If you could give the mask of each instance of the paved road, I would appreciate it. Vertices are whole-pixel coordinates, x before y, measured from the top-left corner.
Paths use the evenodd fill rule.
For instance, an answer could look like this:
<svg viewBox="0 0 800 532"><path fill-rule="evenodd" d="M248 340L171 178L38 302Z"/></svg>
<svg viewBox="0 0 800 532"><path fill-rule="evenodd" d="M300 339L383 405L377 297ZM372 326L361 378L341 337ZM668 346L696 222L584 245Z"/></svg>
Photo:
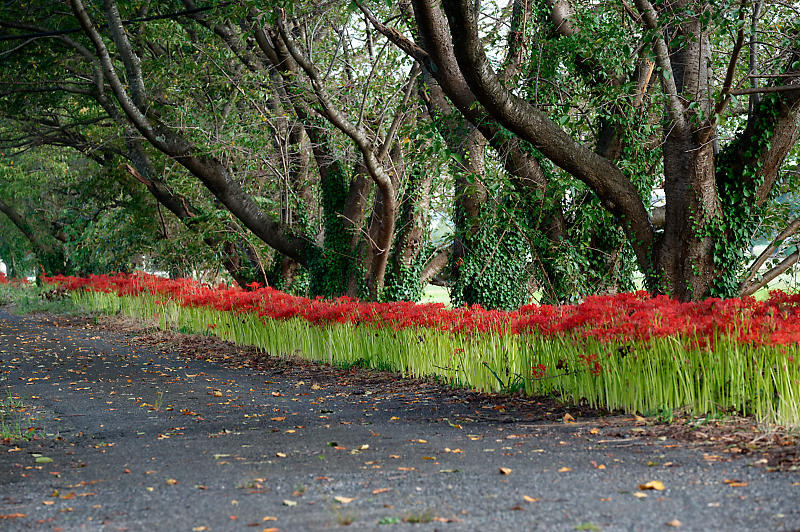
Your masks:
<svg viewBox="0 0 800 532"><path fill-rule="evenodd" d="M18 395L28 411L17 414L42 437L31 442L0 443L0 530L348 530L654 530L680 524L679 530L800 530L800 473L769 472L747 457L733 459L665 439L643 437L633 421L614 417L580 417L575 424L561 422L566 410L547 402L514 409L496 399L419 382L406 383L384 375L370 380L342 370L297 368L286 362L271 362L267 371L191 358L149 347L134 338L89 325L57 326L42 316L20 317L0 311L0 399ZM640 489L648 481L663 482L664 490Z"/></svg>

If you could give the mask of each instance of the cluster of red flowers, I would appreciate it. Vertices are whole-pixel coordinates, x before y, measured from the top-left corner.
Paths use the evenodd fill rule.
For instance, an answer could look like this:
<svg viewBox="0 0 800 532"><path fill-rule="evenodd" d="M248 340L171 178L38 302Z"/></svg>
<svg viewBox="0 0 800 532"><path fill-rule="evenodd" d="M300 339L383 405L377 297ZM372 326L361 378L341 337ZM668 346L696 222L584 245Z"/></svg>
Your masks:
<svg viewBox="0 0 800 532"><path fill-rule="evenodd" d="M62 284L71 290L85 289L135 296L146 291L187 306L208 307L223 311L252 312L264 317L282 320L299 317L313 324L341 323L368 324L377 328L430 328L449 333L491 333L508 334L533 333L547 336L572 335L613 342L646 341L652 338L683 336L703 346L713 344L721 337L730 337L750 345L782 345L800 342L800 296L773 291L767 301L760 301L750 298L721 300L713 298L698 302L682 303L663 296L650 297L645 291L608 296L590 296L582 304L561 306L528 305L511 312L484 309L478 306L450 309L441 304L419 304L407 302L379 303L360 302L347 297L330 300L293 296L268 287L252 286L250 291L224 285L213 287L187 279L172 280L141 273L92 276L85 278L59 276L47 278L48 282ZM587 367L593 368L593 361L586 360Z"/></svg>
<svg viewBox="0 0 800 532"><path fill-rule="evenodd" d="M10 278L6 276L6 274L0 272L0 285L7 285L16 286L25 285L29 282L25 279Z"/></svg>

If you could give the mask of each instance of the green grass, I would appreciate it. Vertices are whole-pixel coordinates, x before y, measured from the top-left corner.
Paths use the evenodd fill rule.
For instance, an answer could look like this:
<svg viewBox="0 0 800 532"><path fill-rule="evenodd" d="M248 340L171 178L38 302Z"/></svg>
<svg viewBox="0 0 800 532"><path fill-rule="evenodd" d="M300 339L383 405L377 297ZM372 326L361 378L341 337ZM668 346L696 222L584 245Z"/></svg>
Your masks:
<svg viewBox="0 0 800 532"><path fill-rule="evenodd" d="M29 424L27 419L24 415L26 408L20 398L12 395L9 390L7 397L0 402L0 440L17 441L27 441L33 439L36 431Z"/></svg>
<svg viewBox="0 0 800 532"><path fill-rule="evenodd" d="M42 312L46 313L71 315L80 314L86 314L86 310L76 305L68 292L57 289L50 285L40 286L31 284L26 286L0 285L0 305L11 305L15 313L24 314Z"/></svg>
<svg viewBox="0 0 800 532"><path fill-rule="evenodd" d="M446 287L429 284L424 287L422 296L420 302L423 303L442 303L449 307L451 303L448 288Z"/></svg>

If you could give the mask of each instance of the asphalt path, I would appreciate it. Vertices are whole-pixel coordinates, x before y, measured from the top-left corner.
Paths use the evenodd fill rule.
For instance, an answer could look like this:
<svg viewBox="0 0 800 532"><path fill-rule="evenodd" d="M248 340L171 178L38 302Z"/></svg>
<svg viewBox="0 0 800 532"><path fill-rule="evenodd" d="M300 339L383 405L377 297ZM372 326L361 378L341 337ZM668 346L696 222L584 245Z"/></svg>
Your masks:
<svg viewBox="0 0 800 532"><path fill-rule="evenodd" d="M23 405L13 414L36 439L0 443L0 530L417 530L800 530L800 473L770 471L754 456L734 457L663 437L649 437L632 416L588 416L546 400L517 408L501 397L482 396L421 381L405 381L387 374L371 377L329 367L280 360L258 369L235 361L224 365L202 351L191 358L91 324L59 325L44 316L19 316L0 311L0 401L17 396Z"/></svg>

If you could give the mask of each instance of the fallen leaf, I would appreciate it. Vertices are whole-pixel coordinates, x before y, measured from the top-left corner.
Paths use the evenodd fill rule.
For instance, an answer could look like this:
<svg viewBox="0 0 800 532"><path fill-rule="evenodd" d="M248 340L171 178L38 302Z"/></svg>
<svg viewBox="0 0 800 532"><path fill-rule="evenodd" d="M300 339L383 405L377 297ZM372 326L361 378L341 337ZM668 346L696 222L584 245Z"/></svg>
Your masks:
<svg viewBox="0 0 800 532"><path fill-rule="evenodd" d="M261 531L263 532L279 532L280 530L279 528L273 527L269 527L271 528L266 528Z"/></svg>
<svg viewBox="0 0 800 532"><path fill-rule="evenodd" d="M380 488L372 490L372 494L379 494L387 492L391 490L391 488Z"/></svg>
<svg viewBox="0 0 800 532"><path fill-rule="evenodd" d="M511 510L520 511L524 510L524 508L518 504L516 504L510 508Z"/></svg>
<svg viewBox="0 0 800 532"><path fill-rule="evenodd" d="M281 416L277 417L274 417L270 418L272 422L273 421L284 421L286 418L286 416Z"/></svg>
<svg viewBox="0 0 800 532"><path fill-rule="evenodd" d="M280 452L275 452L276 456L281 458L285 458L287 457L286 453Z"/></svg>
<svg viewBox="0 0 800 532"><path fill-rule="evenodd" d="M589 432L590 434L595 435L599 434L599 432L600 432L598 428L593 428L589 430Z"/></svg>
<svg viewBox="0 0 800 532"><path fill-rule="evenodd" d="M513 471L511 468L501 467L499 469L500 474L504 475L508 475Z"/></svg>
<svg viewBox="0 0 800 532"><path fill-rule="evenodd" d="M275 516L266 516L262 518L262 522L272 521L276 521L279 519Z"/></svg>
<svg viewBox="0 0 800 532"><path fill-rule="evenodd" d="M42 456L40 456L35 458L35 462L38 464L51 463L53 462L53 459L48 457Z"/></svg>
<svg viewBox="0 0 800 532"><path fill-rule="evenodd" d="M192 530L194 532L201 532L209 530L210 529L206 526L196 526L198 527L193 527Z"/></svg>
<svg viewBox="0 0 800 532"><path fill-rule="evenodd" d="M0 514L0 519L10 519L23 518L27 517L27 514L21 513L14 513L10 514Z"/></svg>
<svg viewBox="0 0 800 532"><path fill-rule="evenodd" d="M727 484L732 487L744 487L748 486L748 482L744 481L729 479L725 479L723 483Z"/></svg>
<svg viewBox="0 0 800 532"><path fill-rule="evenodd" d="M575 423L575 418L568 413L566 413L563 417L563 422L566 423Z"/></svg>
<svg viewBox="0 0 800 532"><path fill-rule="evenodd" d="M644 490L651 490L662 491L666 489L663 483L659 481L649 481L649 482L639 485L639 489Z"/></svg>
<svg viewBox="0 0 800 532"><path fill-rule="evenodd" d="M362 444L359 449L361 450L365 450L369 449L369 445L367 444Z"/></svg>
<svg viewBox="0 0 800 532"><path fill-rule="evenodd" d="M561 467L558 471L559 473L570 472L572 471L572 469L568 467L564 466L566 467Z"/></svg>
<svg viewBox="0 0 800 532"><path fill-rule="evenodd" d="M334 500L342 504L348 504L354 500L356 499L354 498L347 497L341 496L334 496Z"/></svg>
<svg viewBox="0 0 800 532"><path fill-rule="evenodd" d="M538 502L542 499L528 496L529 495L524 495L523 498L525 501L531 503Z"/></svg>
<svg viewBox="0 0 800 532"><path fill-rule="evenodd" d="M633 493L633 496L639 498L646 498L647 496L647 494L642 492L637 492Z"/></svg>
<svg viewBox="0 0 800 532"><path fill-rule="evenodd" d="M460 469L443 469L438 471L441 473L456 473L460 472Z"/></svg>
<svg viewBox="0 0 800 532"><path fill-rule="evenodd" d="M422 456L421 459L424 460L436 460L436 457L432 456Z"/></svg>
<svg viewBox="0 0 800 532"><path fill-rule="evenodd" d="M42 504L45 505L53 505L54 503L54 501L43 501Z"/></svg>
<svg viewBox="0 0 800 532"><path fill-rule="evenodd" d="M283 500L283 505L286 506L293 507L297 505L297 503L296 501L288 500Z"/></svg>
<svg viewBox="0 0 800 532"><path fill-rule="evenodd" d="M418 439L414 440L409 440L416 443L422 443L420 444L428 443L427 440L421 439Z"/></svg>
<svg viewBox="0 0 800 532"><path fill-rule="evenodd" d="M416 469L413 467L398 467L397 469L400 471L413 471Z"/></svg>
<svg viewBox="0 0 800 532"><path fill-rule="evenodd" d="M681 527L682 525L681 521L677 520L678 519L674 519L665 523L666 526L673 527L678 528L676 527Z"/></svg>
<svg viewBox="0 0 800 532"><path fill-rule="evenodd" d="M174 485L178 484L178 482L177 480L172 478L168 478L165 482L169 485Z"/></svg>

